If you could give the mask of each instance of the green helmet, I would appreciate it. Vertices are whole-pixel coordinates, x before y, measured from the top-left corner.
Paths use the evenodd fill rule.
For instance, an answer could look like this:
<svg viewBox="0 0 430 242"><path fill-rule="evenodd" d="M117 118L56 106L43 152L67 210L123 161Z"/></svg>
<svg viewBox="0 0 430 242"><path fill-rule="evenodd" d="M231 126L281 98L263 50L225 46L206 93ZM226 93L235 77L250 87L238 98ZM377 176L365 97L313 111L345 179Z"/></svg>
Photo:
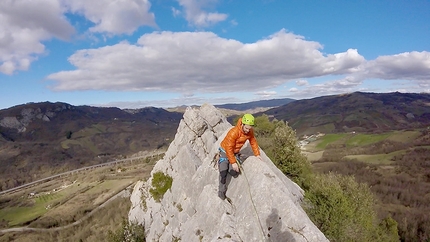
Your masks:
<svg viewBox="0 0 430 242"><path fill-rule="evenodd" d="M250 125L253 126L254 124L254 116L251 114L245 114L242 118L242 124Z"/></svg>

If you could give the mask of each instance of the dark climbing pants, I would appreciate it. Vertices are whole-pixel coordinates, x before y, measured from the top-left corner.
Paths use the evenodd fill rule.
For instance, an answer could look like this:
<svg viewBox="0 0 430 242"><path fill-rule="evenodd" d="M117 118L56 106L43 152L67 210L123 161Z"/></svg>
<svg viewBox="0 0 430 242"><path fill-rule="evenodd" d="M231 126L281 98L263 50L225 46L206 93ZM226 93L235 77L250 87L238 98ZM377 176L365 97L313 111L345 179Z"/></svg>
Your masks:
<svg viewBox="0 0 430 242"><path fill-rule="evenodd" d="M220 155L220 159L224 161L220 162L219 163L219 174L220 172L219 181L219 192L221 192L225 194L227 190L227 177L229 173L232 177L236 177L240 174L239 173L233 170L232 166L229 162L224 152L221 152Z"/></svg>

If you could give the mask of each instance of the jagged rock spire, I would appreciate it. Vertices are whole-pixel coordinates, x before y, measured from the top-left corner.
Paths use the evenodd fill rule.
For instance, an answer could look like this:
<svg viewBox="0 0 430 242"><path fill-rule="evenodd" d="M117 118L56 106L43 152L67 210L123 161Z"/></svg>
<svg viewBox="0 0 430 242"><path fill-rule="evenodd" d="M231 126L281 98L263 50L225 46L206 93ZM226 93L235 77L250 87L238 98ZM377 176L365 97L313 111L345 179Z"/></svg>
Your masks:
<svg viewBox="0 0 430 242"><path fill-rule="evenodd" d="M231 198L231 204L226 200L221 200L217 195L219 174L217 168L212 165L212 158L218 150L219 144L231 127L223 114L212 105L206 104L199 109L188 107L180 123L174 140L170 145L163 159L157 162L151 175L160 171L172 177L173 181L171 189L164 195L160 202L155 201L149 192L151 187L152 177L146 182L141 181L136 184L131 198L132 206L129 213L129 220L136 222L145 226L147 241L175 241L175 239L188 242L197 241L312 241L328 241L325 237L311 221L301 207L303 192L300 187L285 176L262 151L263 162L252 155L252 151L247 143L241 151L248 157L243 164L243 172L239 177L231 179L228 186L227 197Z"/></svg>

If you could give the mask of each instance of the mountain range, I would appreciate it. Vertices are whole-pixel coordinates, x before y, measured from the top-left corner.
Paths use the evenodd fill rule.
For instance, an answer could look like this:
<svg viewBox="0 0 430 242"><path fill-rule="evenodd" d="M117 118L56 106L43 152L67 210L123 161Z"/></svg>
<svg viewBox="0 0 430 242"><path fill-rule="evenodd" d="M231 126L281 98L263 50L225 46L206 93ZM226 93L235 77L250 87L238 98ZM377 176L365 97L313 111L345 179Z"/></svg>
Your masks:
<svg viewBox="0 0 430 242"><path fill-rule="evenodd" d="M178 124L183 114L175 112L169 112L163 109L150 107L136 110L122 110L118 108L104 108L84 106L74 106L64 103L32 103L16 106L8 109L0 110L0 164L3 168L0 172L0 191L68 170L101 163L137 153L141 151L158 149L162 147L166 148L175 135Z"/></svg>
<svg viewBox="0 0 430 242"><path fill-rule="evenodd" d="M283 99L273 99L256 101L236 104L237 103L232 103L220 105L215 105L215 107L225 109L229 109L233 110L242 111L250 110L258 108L272 108L282 106L292 102L296 100L295 99L285 98Z"/></svg>
<svg viewBox="0 0 430 242"><path fill-rule="evenodd" d="M174 111L151 107L139 109L126 109L83 106L75 106L65 103L56 103L45 102L24 104L0 110L0 165L5 168L0 171L0 191L67 170L100 163L136 153L140 151L166 148L173 139L182 116L184 109ZM251 112L257 116L265 114L272 118L287 121L296 131L298 135L317 133L358 132L383 132L389 130L424 128L430 126L430 94L404 93L370 93L357 92L349 94L326 96L303 100L283 99L264 100L250 103L217 105L217 108L231 111L232 115L239 115L244 112Z"/></svg>
<svg viewBox="0 0 430 242"><path fill-rule="evenodd" d="M430 125L430 94L406 93L373 93L355 92L347 94L327 96L295 101L279 107L273 108L261 113L257 113L256 115L266 114L279 120L284 120L288 122L291 127L295 129L297 134L311 134L319 132L326 133L357 132L384 132L390 130L413 129L426 127Z"/></svg>

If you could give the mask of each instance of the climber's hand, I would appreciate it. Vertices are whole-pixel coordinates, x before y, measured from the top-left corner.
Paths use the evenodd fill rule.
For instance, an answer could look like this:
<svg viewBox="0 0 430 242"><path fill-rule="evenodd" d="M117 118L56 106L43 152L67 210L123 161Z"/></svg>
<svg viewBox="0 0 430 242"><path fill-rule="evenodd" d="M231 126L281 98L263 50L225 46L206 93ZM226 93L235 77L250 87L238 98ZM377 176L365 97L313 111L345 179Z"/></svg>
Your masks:
<svg viewBox="0 0 430 242"><path fill-rule="evenodd" d="M233 170L239 173L240 172L239 167L237 163L233 163L232 166Z"/></svg>

